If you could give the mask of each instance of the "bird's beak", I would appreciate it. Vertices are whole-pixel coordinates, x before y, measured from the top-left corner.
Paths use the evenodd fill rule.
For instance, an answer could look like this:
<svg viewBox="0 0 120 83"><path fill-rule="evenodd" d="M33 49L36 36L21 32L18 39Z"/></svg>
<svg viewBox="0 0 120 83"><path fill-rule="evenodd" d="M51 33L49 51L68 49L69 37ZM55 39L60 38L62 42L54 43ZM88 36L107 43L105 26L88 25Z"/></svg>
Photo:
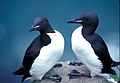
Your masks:
<svg viewBox="0 0 120 83"><path fill-rule="evenodd" d="M66 23L80 23L78 24L82 23L82 20L74 19L70 20Z"/></svg>
<svg viewBox="0 0 120 83"><path fill-rule="evenodd" d="M36 31L37 30L39 26L32 26L32 27L29 31L29 32Z"/></svg>

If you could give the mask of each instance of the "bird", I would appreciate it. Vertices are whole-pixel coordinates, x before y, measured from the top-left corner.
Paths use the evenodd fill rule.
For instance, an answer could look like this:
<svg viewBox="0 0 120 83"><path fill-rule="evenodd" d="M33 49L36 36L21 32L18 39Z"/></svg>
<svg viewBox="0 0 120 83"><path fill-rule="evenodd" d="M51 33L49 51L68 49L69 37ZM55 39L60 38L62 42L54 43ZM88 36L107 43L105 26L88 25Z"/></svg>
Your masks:
<svg viewBox="0 0 120 83"><path fill-rule="evenodd" d="M79 24L80 26L74 30L71 37L72 49L77 58L88 68L90 72L90 76L92 77L97 76L101 76L107 79L109 80L107 81L111 81L114 79L110 78L110 77L109 73L110 74L116 75L116 72L110 67L114 67L120 65L120 62L117 62L112 59L109 53L108 48L105 42L100 35L95 32L97 28L99 23L99 19L97 14L93 12L86 12L82 13L79 17L71 19L72 20L67 21L67 23L75 24Z"/></svg>
<svg viewBox="0 0 120 83"><path fill-rule="evenodd" d="M40 34L34 39L25 52L23 59L22 64L19 69L13 72L14 75L23 75L21 82L22 82L28 78L30 77L31 79L31 76L33 80L42 80L43 76L58 62L62 55L64 50L64 38L60 32L56 30L53 29L50 24L47 18L45 17L36 17L33 22L32 29L31 27L30 32L34 31L38 31Z"/></svg>

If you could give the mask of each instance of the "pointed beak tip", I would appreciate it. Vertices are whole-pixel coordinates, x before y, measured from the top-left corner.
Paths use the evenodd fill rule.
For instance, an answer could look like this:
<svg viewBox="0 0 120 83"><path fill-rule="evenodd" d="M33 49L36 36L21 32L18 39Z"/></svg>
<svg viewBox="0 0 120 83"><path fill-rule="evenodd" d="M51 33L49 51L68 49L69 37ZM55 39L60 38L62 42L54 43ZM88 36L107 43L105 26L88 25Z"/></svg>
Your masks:
<svg viewBox="0 0 120 83"><path fill-rule="evenodd" d="M32 26L32 27L29 31L29 32L36 31L37 31L40 26L39 25L37 26Z"/></svg>
<svg viewBox="0 0 120 83"><path fill-rule="evenodd" d="M66 23L71 23L69 21Z"/></svg>
<svg viewBox="0 0 120 83"><path fill-rule="evenodd" d="M73 21L69 21L66 23L73 23Z"/></svg>
<svg viewBox="0 0 120 83"><path fill-rule="evenodd" d="M31 28L29 31L30 32L32 32Z"/></svg>

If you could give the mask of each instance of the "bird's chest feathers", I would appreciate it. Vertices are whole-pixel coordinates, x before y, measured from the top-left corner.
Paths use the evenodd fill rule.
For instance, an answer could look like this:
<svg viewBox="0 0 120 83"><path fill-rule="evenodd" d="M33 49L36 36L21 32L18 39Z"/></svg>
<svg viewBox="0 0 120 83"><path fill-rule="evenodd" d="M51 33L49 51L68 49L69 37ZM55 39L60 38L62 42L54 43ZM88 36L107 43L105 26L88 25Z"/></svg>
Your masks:
<svg viewBox="0 0 120 83"><path fill-rule="evenodd" d="M75 49L75 50L81 52L79 51L84 52L88 52L90 50L88 49L92 47L91 46L89 42L83 37L82 32L82 27L77 28L73 33L72 36L72 48Z"/></svg>
<svg viewBox="0 0 120 83"><path fill-rule="evenodd" d="M32 67L30 73L31 75L39 79L41 79L43 75L51 69L56 63L60 58L63 53L64 47L64 41L63 36L59 33L52 33L54 34L50 33L47 35L49 36L51 40L50 44L49 44L46 46L44 46L42 47L38 56L35 60L33 64L32 63Z"/></svg>
<svg viewBox="0 0 120 83"><path fill-rule="evenodd" d="M102 64L100 60L99 60L97 55L95 53L91 46L91 45L83 36L81 32L82 28L81 26L80 28L78 28L73 32L72 37L72 48L75 54L80 61L85 65L86 65L87 68L92 72L98 73L101 72Z"/></svg>
<svg viewBox="0 0 120 83"><path fill-rule="evenodd" d="M92 48L91 44L83 37L82 32L82 26L78 28L73 32L72 37L72 48L75 54L80 56L77 57L81 58L85 58L89 59L94 58L98 59L98 58L97 54L96 56L93 49Z"/></svg>
<svg viewBox="0 0 120 83"><path fill-rule="evenodd" d="M50 44L49 44L46 46L44 46L42 47L38 56L35 60L33 66L35 65L39 65L41 68L41 66L50 65L48 67L55 64L56 62L57 61L58 61L62 54L64 49L64 40L61 34L57 33L49 33L48 36L49 36L51 40Z"/></svg>

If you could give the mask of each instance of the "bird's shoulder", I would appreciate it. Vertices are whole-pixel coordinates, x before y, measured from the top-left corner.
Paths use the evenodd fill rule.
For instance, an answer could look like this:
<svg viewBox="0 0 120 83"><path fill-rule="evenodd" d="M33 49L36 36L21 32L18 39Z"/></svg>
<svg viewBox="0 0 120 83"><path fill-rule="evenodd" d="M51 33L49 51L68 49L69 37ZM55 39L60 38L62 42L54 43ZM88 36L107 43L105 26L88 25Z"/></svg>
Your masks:
<svg viewBox="0 0 120 83"><path fill-rule="evenodd" d="M92 34L91 34L85 37L87 40L88 41L90 42L93 47L100 49L102 48L103 49L107 49L107 46L105 42L101 37L99 37L101 36L96 33Z"/></svg>
<svg viewBox="0 0 120 83"><path fill-rule="evenodd" d="M38 57L38 56L40 52L40 50L43 46L40 36L40 35L36 37L29 46L26 51L24 56L22 64L24 68L29 69L30 69L30 68L36 57Z"/></svg>
<svg viewBox="0 0 120 83"><path fill-rule="evenodd" d="M108 50L108 48L106 44L102 38L96 33L95 33L93 34L92 34L88 36L85 37L87 41L91 44L91 46L96 54L97 55L100 57L101 56L108 56L109 57L110 56Z"/></svg>
<svg viewBox="0 0 120 83"><path fill-rule="evenodd" d="M113 61L112 60L109 53L108 48L106 44L102 38L96 33L93 34L88 37L86 37L89 42L90 42L91 46L96 54L96 56L97 54L99 58L106 58L106 60L109 59L109 61Z"/></svg>
<svg viewBox="0 0 120 83"><path fill-rule="evenodd" d="M106 64L106 62L108 66L109 65L112 63L112 58L110 56L107 45L106 44L102 38L96 33L92 34L89 36L85 38L90 42L91 46L93 49L95 53L99 58L102 62ZM103 60L103 58L104 58L104 59Z"/></svg>
<svg viewBox="0 0 120 83"><path fill-rule="evenodd" d="M40 35L34 39L27 49L25 53L26 54L31 54L36 52L39 51L42 46L42 41L41 43Z"/></svg>
<svg viewBox="0 0 120 83"><path fill-rule="evenodd" d="M40 51L40 50L43 46L47 46L51 41L50 37L46 34L42 34L38 36L32 41L32 42L29 46L26 51L26 55L27 54L31 53L29 54L35 54Z"/></svg>
<svg viewBox="0 0 120 83"><path fill-rule="evenodd" d="M34 61L39 55L40 51L43 46L48 46L46 45L50 44L51 40L49 36L46 34L41 34L35 38L29 46L26 51L24 56L22 64L23 64L23 65L26 69L30 69L30 68Z"/></svg>

